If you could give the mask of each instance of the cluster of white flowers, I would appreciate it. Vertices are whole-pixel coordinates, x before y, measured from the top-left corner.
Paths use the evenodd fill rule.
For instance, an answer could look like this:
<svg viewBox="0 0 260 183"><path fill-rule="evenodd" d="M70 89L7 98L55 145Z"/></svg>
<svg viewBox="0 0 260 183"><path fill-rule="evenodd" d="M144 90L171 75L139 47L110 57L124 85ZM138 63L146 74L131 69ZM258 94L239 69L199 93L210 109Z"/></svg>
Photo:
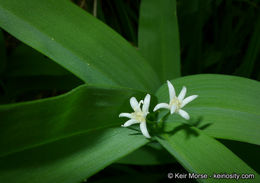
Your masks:
<svg viewBox="0 0 260 183"><path fill-rule="evenodd" d="M145 97L145 99L138 102L136 98L134 97L133 96L130 100L130 104L134 112L130 113L122 113L118 116L120 117L124 117L131 118L122 125L122 127L127 127L131 125L136 123L140 123L140 128L142 133L146 138L150 138L150 136L147 129L146 121L146 117L149 112L150 99L151 97L148 93ZM169 91L169 95L170 101L169 99L169 104L165 103L161 103L157 104L153 110L153 111L157 111L158 109L163 108L170 110L171 115L172 114L176 113L183 117L184 119L189 120L190 118L189 114L185 111L182 109L185 105L189 103L198 97L198 95L193 95L186 98L185 99L186 92L187 90L185 86L182 89L180 93L177 98L176 95L175 90L171 82L167 81ZM142 109L141 107L142 104Z"/></svg>

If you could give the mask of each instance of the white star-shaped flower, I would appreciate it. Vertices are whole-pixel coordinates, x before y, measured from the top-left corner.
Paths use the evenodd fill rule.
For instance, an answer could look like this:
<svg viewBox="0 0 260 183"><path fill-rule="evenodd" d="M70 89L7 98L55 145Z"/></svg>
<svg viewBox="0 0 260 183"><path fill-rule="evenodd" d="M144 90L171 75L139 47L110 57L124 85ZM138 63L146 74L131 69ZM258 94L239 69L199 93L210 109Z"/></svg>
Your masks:
<svg viewBox="0 0 260 183"><path fill-rule="evenodd" d="M147 129L146 122L146 117L149 112L150 98L151 98L149 94L148 93L145 97L144 101L142 100L138 103L137 99L134 97L133 96L130 100L130 104L134 112L130 113L120 113L119 117L124 117L131 118L127 121L121 126L123 127L127 127L133 124L140 123L140 129L142 133L146 138L150 138L150 136ZM142 110L141 108L141 104L143 104L142 106Z"/></svg>
<svg viewBox="0 0 260 183"><path fill-rule="evenodd" d="M184 119L189 120L190 118L189 114L185 111L181 109L184 107L184 106L198 97L198 95L193 95L188 97L184 99L187 90L185 86L182 89L180 93L177 98L176 95L175 90L171 82L167 81L169 92L169 97L170 99L169 104L165 103L160 103L156 105L153 111L155 111L161 108L164 108L169 109L171 114L172 114L175 112L177 113L184 118Z"/></svg>

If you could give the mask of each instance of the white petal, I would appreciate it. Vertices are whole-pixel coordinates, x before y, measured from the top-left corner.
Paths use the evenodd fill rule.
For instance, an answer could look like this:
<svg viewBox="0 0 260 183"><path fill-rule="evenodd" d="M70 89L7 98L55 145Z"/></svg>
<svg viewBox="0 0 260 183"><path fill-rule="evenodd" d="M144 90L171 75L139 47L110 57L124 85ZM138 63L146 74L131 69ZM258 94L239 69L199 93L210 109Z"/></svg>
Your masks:
<svg viewBox="0 0 260 183"><path fill-rule="evenodd" d="M185 106L185 105L189 103L198 97L198 95L194 95L190 96L184 99L181 105L181 108Z"/></svg>
<svg viewBox="0 0 260 183"><path fill-rule="evenodd" d="M121 126L123 127L127 127L133 124L138 123L136 120L132 119L129 120L124 123L125 124Z"/></svg>
<svg viewBox="0 0 260 183"><path fill-rule="evenodd" d="M168 87L169 93L170 101L176 96L174 87L173 86L170 81L167 80Z"/></svg>
<svg viewBox="0 0 260 183"><path fill-rule="evenodd" d="M169 109L169 104L165 103L160 103L158 104L157 104L153 110L154 111L155 111L161 108Z"/></svg>
<svg viewBox="0 0 260 183"><path fill-rule="evenodd" d="M147 114L149 109L150 101L151 96L148 94L145 96L144 102L142 107L142 111L146 114Z"/></svg>
<svg viewBox="0 0 260 183"><path fill-rule="evenodd" d="M141 99L138 104L139 106L144 103L143 99L142 101Z"/></svg>
<svg viewBox="0 0 260 183"><path fill-rule="evenodd" d="M120 112L119 117L124 117L131 118L132 115L129 113L121 113Z"/></svg>
<svg viewBox="0 0 260 183"><path fill-rule="evenodd" d="M142 133L146 138L150 138L150 136L147 129L146 122L141 122L140 124L140 128Z"/></svg>
<svg viewBox="0 0 260 183"><path fill-rule="evenodd" d="M139 103L138 103L136 98L135 97L131 97L130 102L130 104L132 108L134 111L138 109L139 108L140 109Z"/></svg>
<svg viewBox="0 0 260 183"><path fill-rule="evenodd" d="M184 118L184 119L189 120L190 118L189 114L185 111L181 109L177 112Z"/></svg>
<svg viewBox="0 0 260 183"><path fill-rule="evenodd" d="M175 112L176 108L176 107L177 106L173 105L170 110L171 114L173 114Z"/></svg>
<svg viewBox="0 0 260 183"><path fill-rule="evenodd" d="M186 94L186 92L187 90L185 86L184 85L178 97L178 98L181 102L184 98Z"/></svg>

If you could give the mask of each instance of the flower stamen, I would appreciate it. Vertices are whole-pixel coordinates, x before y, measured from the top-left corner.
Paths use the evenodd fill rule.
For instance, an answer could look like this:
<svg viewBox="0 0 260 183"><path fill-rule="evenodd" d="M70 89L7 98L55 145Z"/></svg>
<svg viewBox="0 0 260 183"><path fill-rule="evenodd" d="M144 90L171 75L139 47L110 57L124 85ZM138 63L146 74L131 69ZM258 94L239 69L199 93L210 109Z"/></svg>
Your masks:
<svg viewBox="0 0 260 183"><path fill-rule="evenodd" d="M190 118L189 114L186 111L182 110L183 107L190 102L198 97L198 95L193 95L188 97L184 99L187 90L185 86L182 89L178 97L176 96L174 87L173 86L169 81L167 81L169 93L169 97L170 99L169 104L165 103L160 103L156 105L153 111L155 111L161 108L164 108L169 109L171 114L175 113L175 112L179 114L181 116L187 120L191 119Z"/></svg>
<svg viewBox="0 0 260 183"><path fill-rule="evenodd" d="M130 100L130 104L134 112L130 113L120 113L119 117L127 117L131 119L129 120L122 125L123 127L127 127L131 125L136 123L140 123L140 128L142 133L146 138L150 138L146 125L146 117L149 112L150 99L150 95L148 93L143 101L142 99L139 103L138 103L135 97L132 97ZM141 106L142 104L142 108L141 110Z"/></svg>

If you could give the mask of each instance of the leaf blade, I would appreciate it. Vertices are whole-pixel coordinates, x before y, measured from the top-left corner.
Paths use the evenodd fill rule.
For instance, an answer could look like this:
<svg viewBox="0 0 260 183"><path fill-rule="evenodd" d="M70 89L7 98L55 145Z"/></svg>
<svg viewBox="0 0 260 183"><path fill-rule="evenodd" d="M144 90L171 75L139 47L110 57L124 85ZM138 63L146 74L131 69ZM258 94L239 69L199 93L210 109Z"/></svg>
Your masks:
<svg viewBox="0 0 260 183"><path fill-rule="evenodd" d="M40 183L48 182L67 183L79 182L89 177L101 169L145 144L149 141L141 135L131 135L134 131L119 127L117 128L112 128L93 132L89 134L83 134L51 143L8 156L0 159L0 181L13 183L17 182L17 177L19 177L19 182L26 183L29 181Z"/></svg>
<svg viewBox="0 0 260 183"><path fill-rule="evenodd" d="M176 0L166 0L162 1L152 0L142 0L141 5L138 35L138 46L141 52L145 58L149 61L152 66L157 72L161 81L162 82L171 79L179 77L181 75L180 66L180 53L179 38L177 18L176 7Z"/></svg>
<svg viewBox="0 0 260 183"><path fill-rule="evenodd" d="M117 86L122 86L145 90L154 90L158 84L158 78L153 70L133 47L112 30L90 15L68 1L32 1L26 0L18 3L14 0L6 1L0 0L0 26L16 37L49 57L70 71L89 84L103 84ZM26 11L30 7L30 12ZM150 82L151 78L154 82Z"/></svg>
<svg viewBox="0 0 260 183"><path fill-rule="evenodd" d="M1 146L0 155L1 156L37 146L73 135L110 126L120 125L123 121L117 117L122 110L130 111L130 107L128 99L132 96L140 96L139 92L132 90L120 88L103 88L83 85L65 94L59 96L36 101L4 105L0 105L0 114L1 118L0 123L1 127L0 132L0 142Z"/></svg>
<svg viewBox="0 0 260 183"><path fill-rule="evenodd" d="M233 153L222 144L216 140L206 135L201 131L193 127L180 123L172 122L174 123L168 122L167 126L167 130L173 130L167 134L162 135L163 139L158 137L157 138L158 142L162 144L190 173L205 174L209 177L205 179L197 179L197 181L202 182L219 182L221 179L214 178L214 174L233 174L234 172L239 175L247 173L254 174L255 176L254 181L259 180L259 175L245 163ZM231 182L238 182L234 179L230 179Z"/></svg>
<svg viewBox="0 0 260 183"><path fill-rule="evenodd" d="M204 132L209 135L214 137L240 141L260 145L260 137L259 133L260 127L260 112L259 108L260 100L258 96L260 92L260 86L259 82L239 77L231 76L208 74L203 74L201 75L197 75L180 78L172 81L173 84L179 92L183 85L187 87L187 96L197 94L199 95L199 97L183 108L191 115L192 119L191 122L195 124L200 128L205 128ZM166 84L158 90L157 95L160 102L168 102L168 90ZM172 121L187 122L177 115L171 115L168 120Z"/></svg>

